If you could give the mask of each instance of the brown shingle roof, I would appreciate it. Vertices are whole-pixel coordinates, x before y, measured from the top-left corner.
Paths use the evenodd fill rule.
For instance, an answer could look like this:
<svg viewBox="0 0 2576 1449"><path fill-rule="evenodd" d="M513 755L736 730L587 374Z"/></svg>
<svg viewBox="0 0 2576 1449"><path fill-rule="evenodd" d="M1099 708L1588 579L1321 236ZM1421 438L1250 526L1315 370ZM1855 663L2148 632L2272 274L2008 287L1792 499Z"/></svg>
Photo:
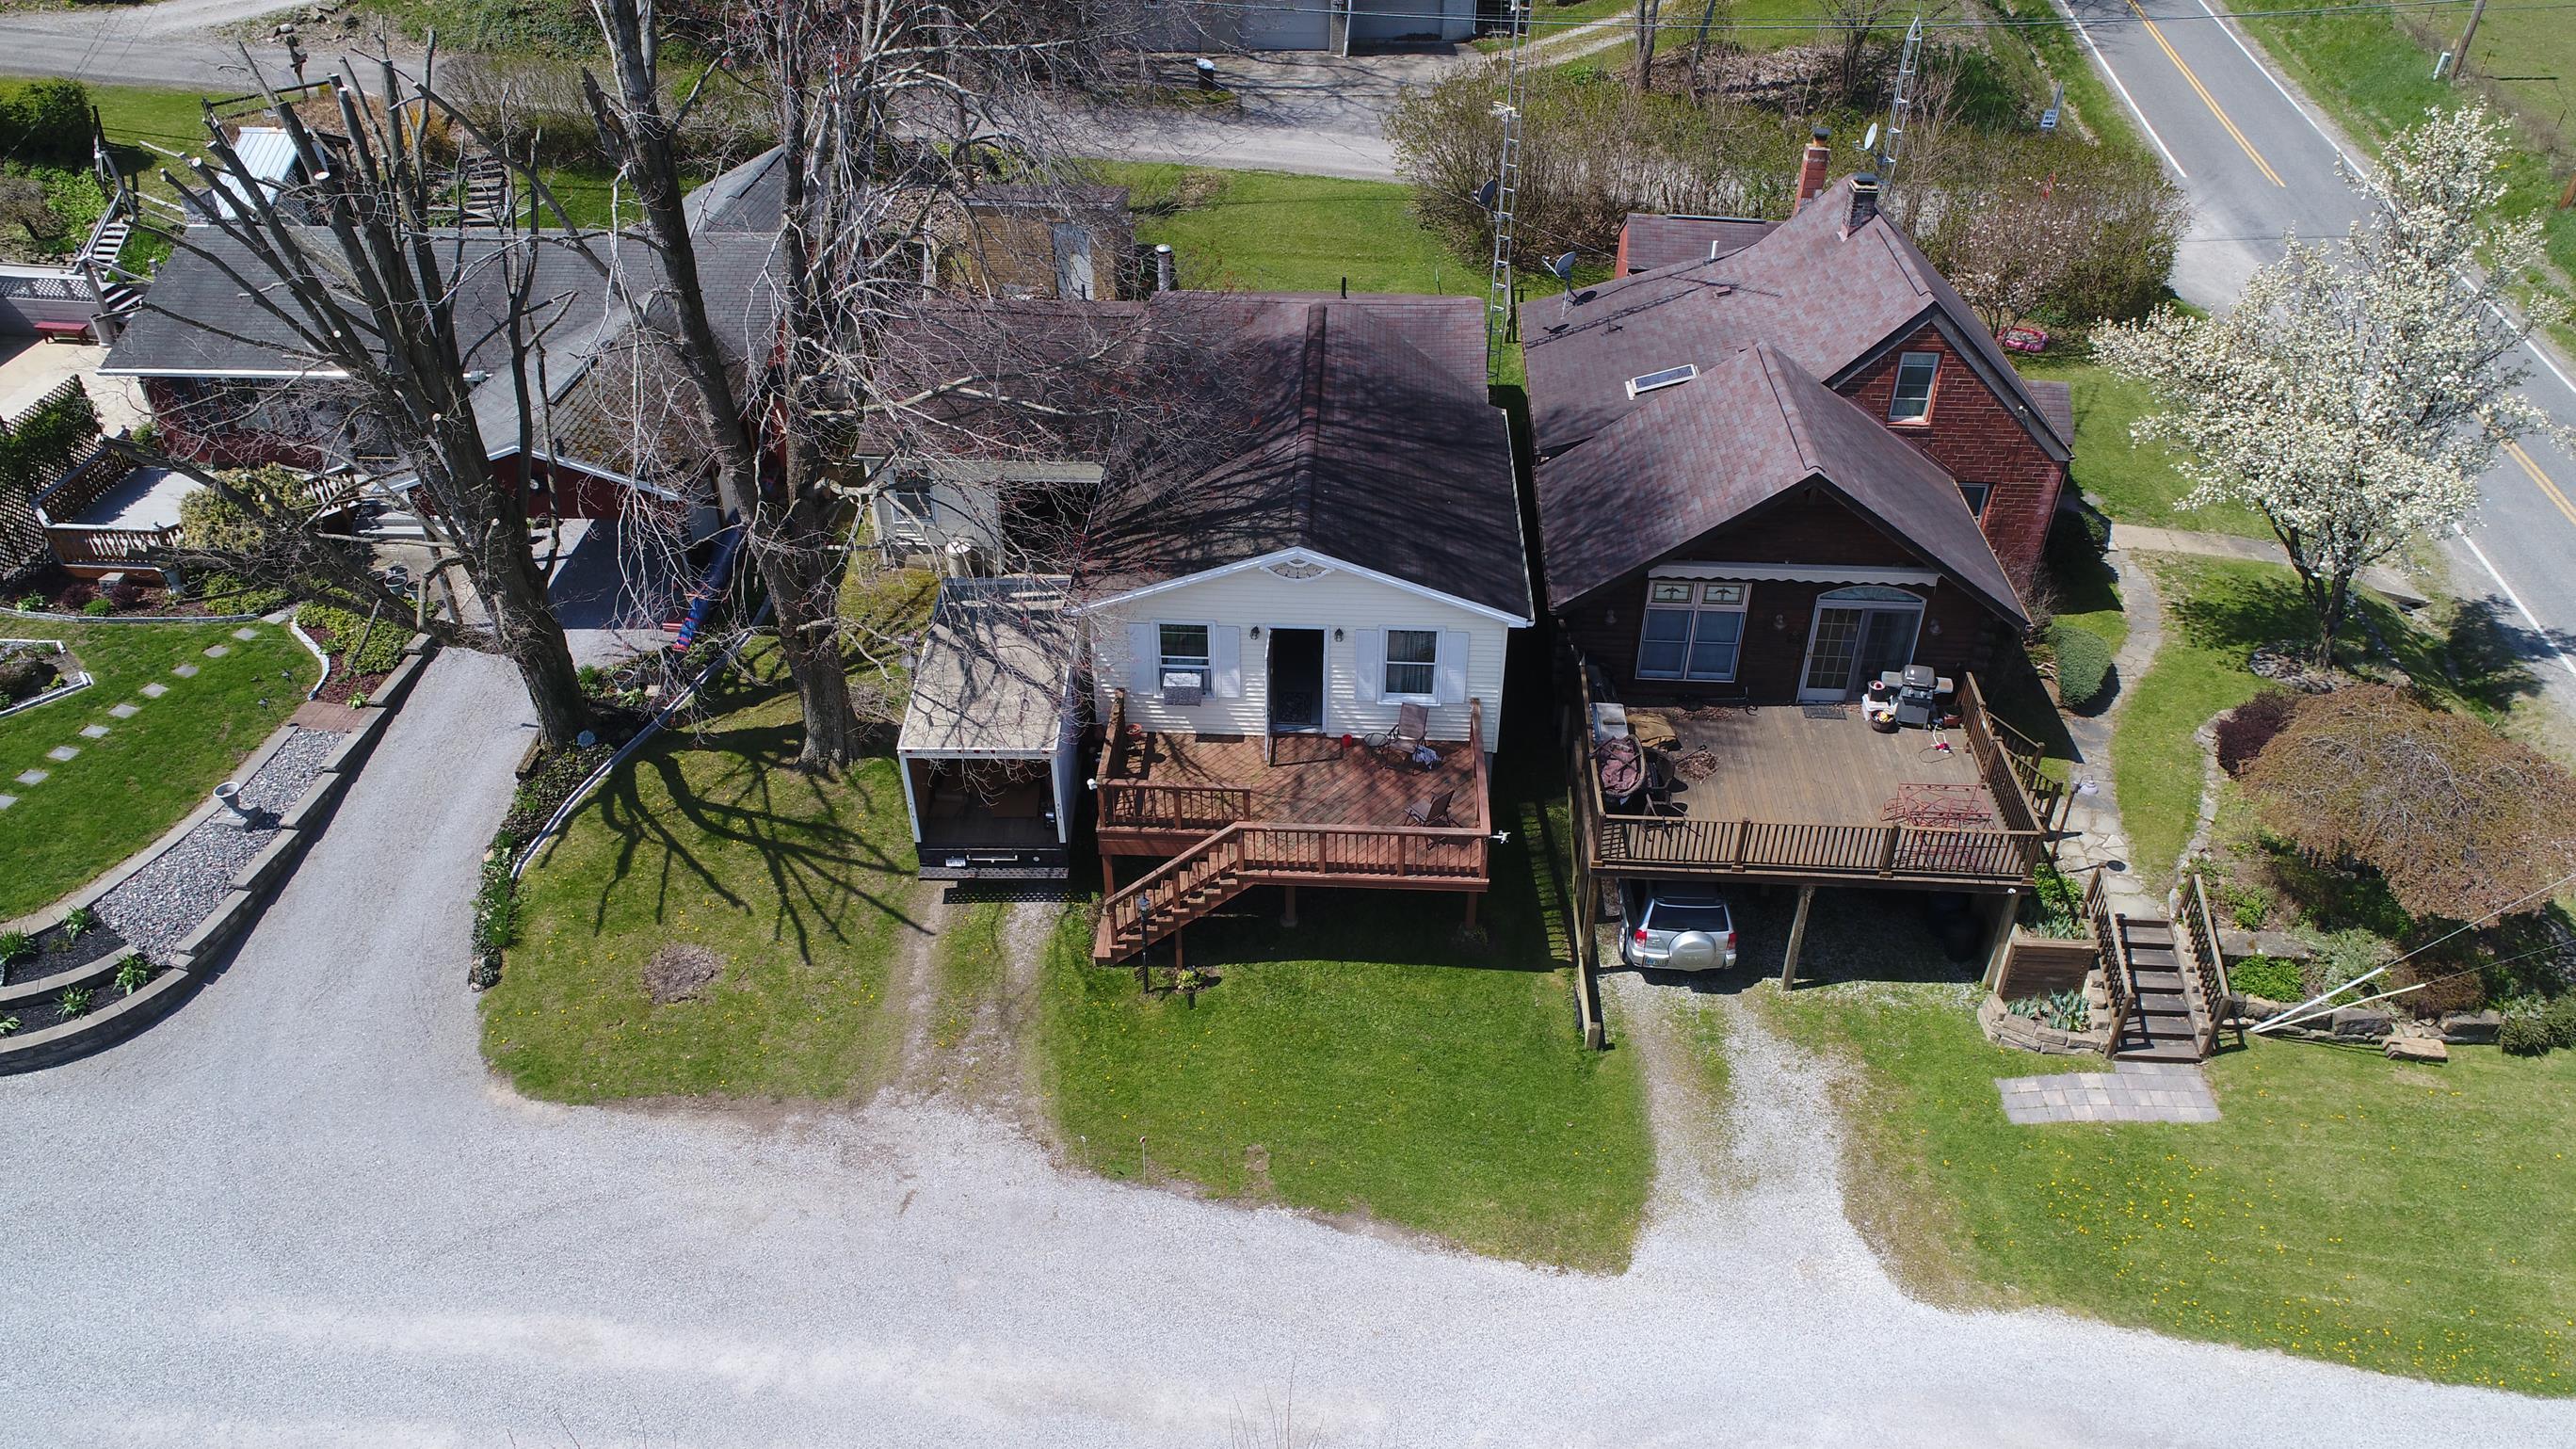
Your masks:
<svg viewBox="0 0 2576 1449"><path fill-rule="evenodd" d="M1950 474L1809 374L1785 350L1761 343L1737 352L1693 380L1652 394L1656 407L1631 413L1539 472L1538 495L1550 603L1559 609L1782 495L1812 483L1821 484L2008 621L2024 622L2016 595Z"/></svg>
<svg viewBox="0 0 2576 1449"><path fill-rule="evenodd" d="M1627 272L1633 274L1687 262L1721 258L1764 238L1781 223L1751 218L1631 213L1622 228Z"/></svg>
<svg viewBox="0 0 2576 1449"><path fill-rule="evenodd" d="M2066 439L2054 433L2007 359L1967 305L1894 224L1880 216L1846 236L1850 182L1830 188L1756 242L1717 260L1693 260L1586 288L1571 301L1526 303L1522 314L1535 436L1542 458L1572 448L1653 399L1631 400L1626 380L1688 362L1708 367L1755 342L1772 344L1815 378L1831 381L1928 321L1940 320L2046 447L2063 457Z"/></svg>

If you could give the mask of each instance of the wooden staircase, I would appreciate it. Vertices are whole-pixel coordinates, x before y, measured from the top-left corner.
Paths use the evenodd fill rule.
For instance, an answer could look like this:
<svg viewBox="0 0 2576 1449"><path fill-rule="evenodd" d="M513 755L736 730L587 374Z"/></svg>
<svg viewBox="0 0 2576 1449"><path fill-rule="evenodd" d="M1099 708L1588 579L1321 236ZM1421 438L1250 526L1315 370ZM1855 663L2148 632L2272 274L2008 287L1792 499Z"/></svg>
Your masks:
<svg viewBox="0 0 2576 1449"><path fill-rule="evenodd" d="M2134 1001L2111 1053L2118 1060L2196 1062L2204 1059L2215 1032L2186 979L2171 921L2120 916L2116 927Z"/></svg>
<svg viewBox="0 0 2576 1449"><path fill-rule="evenodd" d="M1105 900L1094 938L1094 959L1104 965L1129 957L1220 908L1253 885L1270 884L1394 889L1483 891L1487 881L1489 836L1479 827L1352 826L1240 821L1217 830Z"/></svg>
<svg viewBox="0 0 2576 1449"><path fill-rule="evenodd" d="M1226 826L1130 885L1106 902L1095 932L1094 959L1104 964L1132 956L1231 901L1250 885L1242 825Z"/></svg>

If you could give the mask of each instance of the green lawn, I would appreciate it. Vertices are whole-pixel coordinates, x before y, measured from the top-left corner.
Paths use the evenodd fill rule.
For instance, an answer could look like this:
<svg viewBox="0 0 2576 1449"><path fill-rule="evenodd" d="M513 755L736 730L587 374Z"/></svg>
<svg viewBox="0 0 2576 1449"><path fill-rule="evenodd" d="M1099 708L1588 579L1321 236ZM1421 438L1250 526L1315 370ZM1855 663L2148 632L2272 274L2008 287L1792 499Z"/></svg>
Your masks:
<svg viewBox="0 0 2576 1449"><path fill-rule="evenodd" d="M2458 1048L2447 1067L2400 1067L2370 1051L2281 1042L2223 1054L2206 1067L2225 1115L2219 1124L2013 1127L2003 1118L1993 1079L2087 1066L1989 1046L1952 988L1883 987L1761 995L1770 1015L1801 1042L1853 1058L1867 1070L1847 1120L1864 1164L1853 1209L1864 1222L1886 1209L1898 1231L1877 1233L1900 1274L1920 1284L1982 1287L2005 1302L2047 1304L2171 1334L2282 1351L2377 1371L2557 1396L2576 1391L2576 1220L2558 1209L2576 1190L2564 1125L2576 1107L2576 1053L2515 1060L2488 1048Z"/></svg>
<svg viewBox="0 0 2576 1449"><path fill-rule="evenodd" d="M2268 642L2302 640L2314 626L2287 566L2196 557L2151 556L2149 562L2165 598L2166 636L2144 679L2131 683L2114 742L2116 786L2138 871L2159 886L2168 880L2196 820L2204 771L2194 731L2215 714L2250 698L2263 684L2247 667L2252 648ZM2374 629L2397 665L2435 702L2493 720L2536 693L2536 682L2500 643L2484 614L2452 608L2416 623L2379 596L2362 590L2343 648L2360 652Z"/></svg>
<svg viewBox="0 0 2576 1449"><path fill-rule="evenodd" d="M300 704L319 673L318 663L285 630L262 622L249 643L229 637L239 625L63 625L13 618L0 621L0 637L64 639L98 682L61 700L0 720L0 791L19 797L0 817L0 921L33 911L71 892L156 838L191 810ZM70 762L49 759L46 752L68 744L81 750ZM15 776L38 768L50 775L37 785L15 783ZM123 702L141 706L137 715L119 721L108 712ZM158 681L169 688L158 700L142 695L141 686ZM197 676L183 680L169 672L181 663L198 666ZM80 730L93 724L110 729L103 739L83 739ZM202 650L225 645L226 656L209 660Z"/></svg>
<svg viewBox="0 0 2576 1449"><path fill-rule="evenodd" d="M1176 996L1141 996L1132 966L1092 966L1087 919L1078 913L1054 944L1045 976L1040 1055L1062 1141L1088 1167L1111 1177L1174 1176L1222 1197L1265 1197L1324 1213L1358 1212L1490 1254L1609 1272L1626 1264L1653 1170L1642 1078L1633 1052L1586 1052L1575 1027L1562 887L1568 808L1544 744L1527 732L1544 722L1544 703L1507 718L1494 803L1513 839L1492 852L1493 887L1480 911L1488 942L1461 943L1457 898L1409 892L1303 891L1298 929L1278 927L1279 894L1259 889L1187 932L1188 962L1220 977L1191 1007ZM1245 1151L1258 1143L1269 1155L1266 1183L1248 1174ZM1148 953L1162 984L1172 955L1165 942Z"/></svg>
<svg viewBox="0 0 2576 1449"><path fill-rule="evenodd" d="M1443 292L1482 295L1486 275L1448 252L1411 214L1412 189L1404 184L1254 171L1220 171L1158 163L1100 163L1098 168L1108 182L1128 186L1137 205L1178 194L1185 210L1136 216L1136 241L1148 246L1165 242L1175 247L1183 286L1225 290L1335 291L1346 278L1353 292Z"/></svg>
<svg viewBox="0 0 2576 1449"><path fill-rule="evenodd" d="M2181 506L2192 485L2175 469L2171 451L2160 443L2136 444L2129 431L2139 418L2154 410L2154 400L2144 385L2115 376L2093 362L2081 346L2072 350L2015 359L2015 366L2027 378L2067 381L2076 423L2072 480L2077 489L2098 500L2104 511L2116 521L2179 530L2236 534L2270 540L2274 535L2258 514L2240 505L2222 503L2199 509Z"/></svg>
<svg viewBox="0 0 2576 1449"><path fill-rule="evenodd" d="M2429 107L2454 105L2475 95L2474 89L2432 80L2432 55L2455 44L2465 13L2447 10L2421 13L2429 43L2411 35L2392 11L2249 20L2244 25L2302 88L2363 144L2375 148L2396 131L2418 122ZM2576 28L2560 10L2497 8L2482 20L2471 74L2528 78L2495 83L2510 103L2563 130L2566 124L2564 78L2576 74ZM2576 211L2557 209L2556 201L2567 180L2566 162L2543 157L2527 134L2508 171L2507 215L2540 215L2546 224L2549 256L2562 274L2576 273ZM2244 10L2313 9L2306 0L2253 0Z"/></svg>
<svg viewBox="0 0 2576 1449"><path fill-rule="evenodd" d="M835 1099L868 1085L891 1064L894 1027L882 1005L915 868L900 784L891 760L874 757L835 781L789 769L801 731L793 695L767 696L692 731L669 732L646 745L524 874L519 942L510 949L503 979L482 1001L484 1055L525 1094L577 1103L669 1093ZM726 963L720 982L699 1000L652 1006L639 973L657 949L674 941L711 947Z"/></svg>

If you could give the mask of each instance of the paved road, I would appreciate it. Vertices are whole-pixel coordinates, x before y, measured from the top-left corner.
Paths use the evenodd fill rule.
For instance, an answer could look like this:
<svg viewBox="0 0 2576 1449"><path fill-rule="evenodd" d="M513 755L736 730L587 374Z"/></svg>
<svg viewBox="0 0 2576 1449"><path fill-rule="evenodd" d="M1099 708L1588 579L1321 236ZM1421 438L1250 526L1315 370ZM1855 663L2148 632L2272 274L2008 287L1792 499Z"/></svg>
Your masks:
<svg viewBox="0 0 2576 1449"><path fill-rule="evenodd" d="M91 5L56 11L36 11L0 16L0 74L73 76L93 83L192 88L229 93L249 88L249 75L234 44L214 39L212 29L294 7L294 0L163 0L143 6ZM291 77L282 48L254 47L253 53L277 81ZM319 65L307 72L318 77L337 54L319 38L307 37Z"/></svg>
<svg viewBox="0 0 2576 1449"><path fill-rule="evenodd" d="M2082 23L2084 38L2139 116L2192 199L2196 220L2177 269L2176 290L2193 302L2217 307L2232 302L2251 270L2278 255L2285 230L2317 240L2341 236L2357 216L2359 201L2336 172L2343 145L2311 103L2296 96L2241 35L2201 0L2062 0ZM2451 546L2456 585L2472 597L2487 597L2555 698L2576 712L2576 574L2567 564L2576 546L2576 457L2543 437L2509 451L2484 481L2484 507L2469 531ZM2576 427L2576 370L2535 348L2527 352L2529 396L2561 422Z"/></svg>
<svg viewBox="0 0 2576 1449"><path fill-rule="evenodd" d="M0 1444L154 1446L611 1446L1449 1444L2367 1445L2570 1442L2576 1408L2130 1334L2048 1313L1956 1315L1904 1300L1838 1211L1831 1120L1814 1063L1763 1039L1741 1044L1728 1170L1666 1182L1634 1269L1616 1280L1538 1272L1067 1174L1007 1124L932 1102L737 1118L547 1107L515 1099L481 1070L463 977L474 858L507 799L528 715L503 665L451 652L432 666L323 838L224 975L146 1036L92 1060L0 1082ZM2088 1394L2074 1365L2118 1365L2116 1389Z"/></svg>

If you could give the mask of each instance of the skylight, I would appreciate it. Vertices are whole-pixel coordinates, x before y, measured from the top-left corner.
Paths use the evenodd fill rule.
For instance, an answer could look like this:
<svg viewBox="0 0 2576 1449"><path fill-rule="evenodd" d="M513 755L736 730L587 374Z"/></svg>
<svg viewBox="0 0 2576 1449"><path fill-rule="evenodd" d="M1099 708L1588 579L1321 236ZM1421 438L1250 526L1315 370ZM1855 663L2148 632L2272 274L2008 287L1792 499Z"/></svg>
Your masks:
<svg viewBox="0 0 2576 1449"><path fill-rule="evenodd" d="M1630 379L1625 385L1631 399L1652 391L1681 384L1697 377L1696 364L1684 364L1679 366L1660 370Z"/></svg>

